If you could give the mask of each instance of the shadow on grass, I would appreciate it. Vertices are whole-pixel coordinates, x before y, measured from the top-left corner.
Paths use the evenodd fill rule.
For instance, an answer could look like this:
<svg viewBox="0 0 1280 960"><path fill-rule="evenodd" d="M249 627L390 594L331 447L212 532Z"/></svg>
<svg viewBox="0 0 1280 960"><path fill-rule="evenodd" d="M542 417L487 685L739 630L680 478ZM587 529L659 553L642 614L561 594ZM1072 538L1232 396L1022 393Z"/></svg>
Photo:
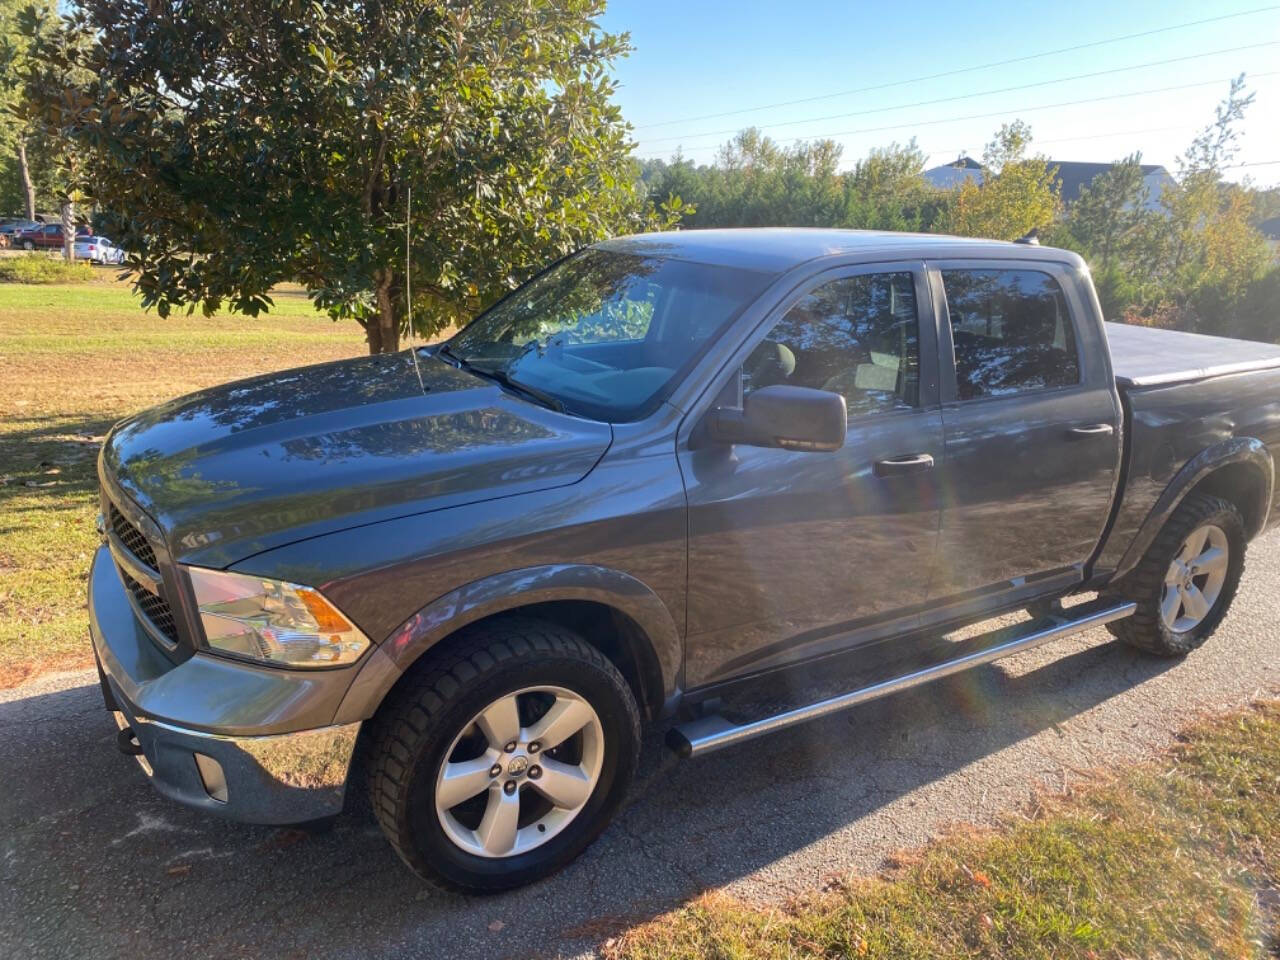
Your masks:
<svg viewBox="0 0 1280 960"><path fill-rule="evenodd" d="M12 529L12 523L6 519L23 512L77 510L93 502L97 488L96 462L102 438L114 422L112 418L38 415L21 419L23 426L0 433L0 476L5 480L0 486L0 535Z"/></svg>

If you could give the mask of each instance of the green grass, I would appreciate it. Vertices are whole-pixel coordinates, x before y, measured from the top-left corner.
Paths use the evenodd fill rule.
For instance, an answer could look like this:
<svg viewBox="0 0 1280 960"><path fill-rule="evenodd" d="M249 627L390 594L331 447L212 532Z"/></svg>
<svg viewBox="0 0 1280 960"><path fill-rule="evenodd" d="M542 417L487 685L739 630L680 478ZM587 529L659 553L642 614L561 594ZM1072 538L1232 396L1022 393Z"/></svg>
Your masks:
<svg viewBox="0 0 1280 960"><path fill-rule="evenodd" d="M68 262L60 258L41 253L30 254L0 258L0 283L37 284L48 284L91 283L101 279L108 280L112 274L97 271L92 265L82 262Z"/></svg>
<svg viewBox="0 0 1280 960"><path fill-rule="evenodd" d="M95 458L103 435L116 420L161 401L209 385L262 372L363 353L362 331L353 323L334 323L316 312L300 290L277 290L275 311L257 319L232 315L159 318L143 312L127 285L105 282L88 285L0 285L0 686L14 683L37 671L88 663L85 578L97 539L93 523L97 512Z"/></svg>
<svg viewBox="0 0 1280 960"><path fill-rule="evenodd" d="M1095 784L1066 799L1045 800L1033 811L994 830L957 830L919 853L902 857L877 878L850 877L781 909L760 909L715 892L608 942L608 960L707 958L730 960L856 957L893 958L1231 958L1280 956L1280 704L1272 704L1190 729L1178 749L1162 761Z"/></svg>

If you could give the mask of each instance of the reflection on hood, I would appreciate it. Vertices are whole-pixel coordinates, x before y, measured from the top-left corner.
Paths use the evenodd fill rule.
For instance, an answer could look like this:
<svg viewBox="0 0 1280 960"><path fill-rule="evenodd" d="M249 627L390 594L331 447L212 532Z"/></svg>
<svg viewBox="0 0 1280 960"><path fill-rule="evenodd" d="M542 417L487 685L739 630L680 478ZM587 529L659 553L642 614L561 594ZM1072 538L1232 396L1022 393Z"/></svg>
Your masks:
<svg viewBox="0 0 1280 960"><path fill-rule="evenodd" d="M349 360L281 372L221 386L169 402L118 424L103 451L103 470L159 523L177 560L221 567L266 549L349 526L576 482L596 463L611 441L610 426L545 410L503 392L499 387L431 358L422 358L423 391L408 353Z"/></svg>

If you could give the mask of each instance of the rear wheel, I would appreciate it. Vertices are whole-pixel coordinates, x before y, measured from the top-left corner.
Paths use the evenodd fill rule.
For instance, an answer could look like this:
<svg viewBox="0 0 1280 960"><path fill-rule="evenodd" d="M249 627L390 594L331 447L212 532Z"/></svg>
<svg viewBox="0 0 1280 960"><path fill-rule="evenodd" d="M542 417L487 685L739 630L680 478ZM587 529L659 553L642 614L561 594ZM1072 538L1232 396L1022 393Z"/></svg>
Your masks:
<svg viewBox="0 0 1280 960"><path fill-rule="evenodd" d="M440 886L471 892L497 891L536 881L569 863L602 831L619 805L633 774L639 750L640 722L635 700L624 678L600 652L566 629L536 620L510 618L468 630L445 651L422 663L375 720L371 785L373 806L382 828L402 858L421 877Z"/></svg>
<svg viewBox="0 0 1280 960"><path fill-rule="evenodd" d="M1179 506L1135 569L1110 592L1135 601L1139 608L1133 617L1107 625L1114 635L1141 650L1164 656L1183 656L1200 646L1211 635L1225 615L1236 592L1244 565L1245 539L1243 522L1237 507L1222 498L1193 493Z"/></svg>

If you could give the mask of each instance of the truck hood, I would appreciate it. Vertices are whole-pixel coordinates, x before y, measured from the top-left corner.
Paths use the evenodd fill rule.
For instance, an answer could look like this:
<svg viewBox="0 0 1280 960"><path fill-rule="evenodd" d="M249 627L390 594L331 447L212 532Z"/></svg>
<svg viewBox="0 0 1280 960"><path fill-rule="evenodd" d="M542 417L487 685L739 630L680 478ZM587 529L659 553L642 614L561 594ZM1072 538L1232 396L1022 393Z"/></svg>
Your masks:
<svg viewBox="0 0 1280 960"><path fill-rule="evenodd" d="M422 385L407 352L305 367L231 383L168 402L119 423L105 441L101 460L103 475L139 504L160 526L174 560L221 568L269 548L361 524L574 483L586 476L613 439L610 425L545 410L433 357L421 355Z"/></svg>

